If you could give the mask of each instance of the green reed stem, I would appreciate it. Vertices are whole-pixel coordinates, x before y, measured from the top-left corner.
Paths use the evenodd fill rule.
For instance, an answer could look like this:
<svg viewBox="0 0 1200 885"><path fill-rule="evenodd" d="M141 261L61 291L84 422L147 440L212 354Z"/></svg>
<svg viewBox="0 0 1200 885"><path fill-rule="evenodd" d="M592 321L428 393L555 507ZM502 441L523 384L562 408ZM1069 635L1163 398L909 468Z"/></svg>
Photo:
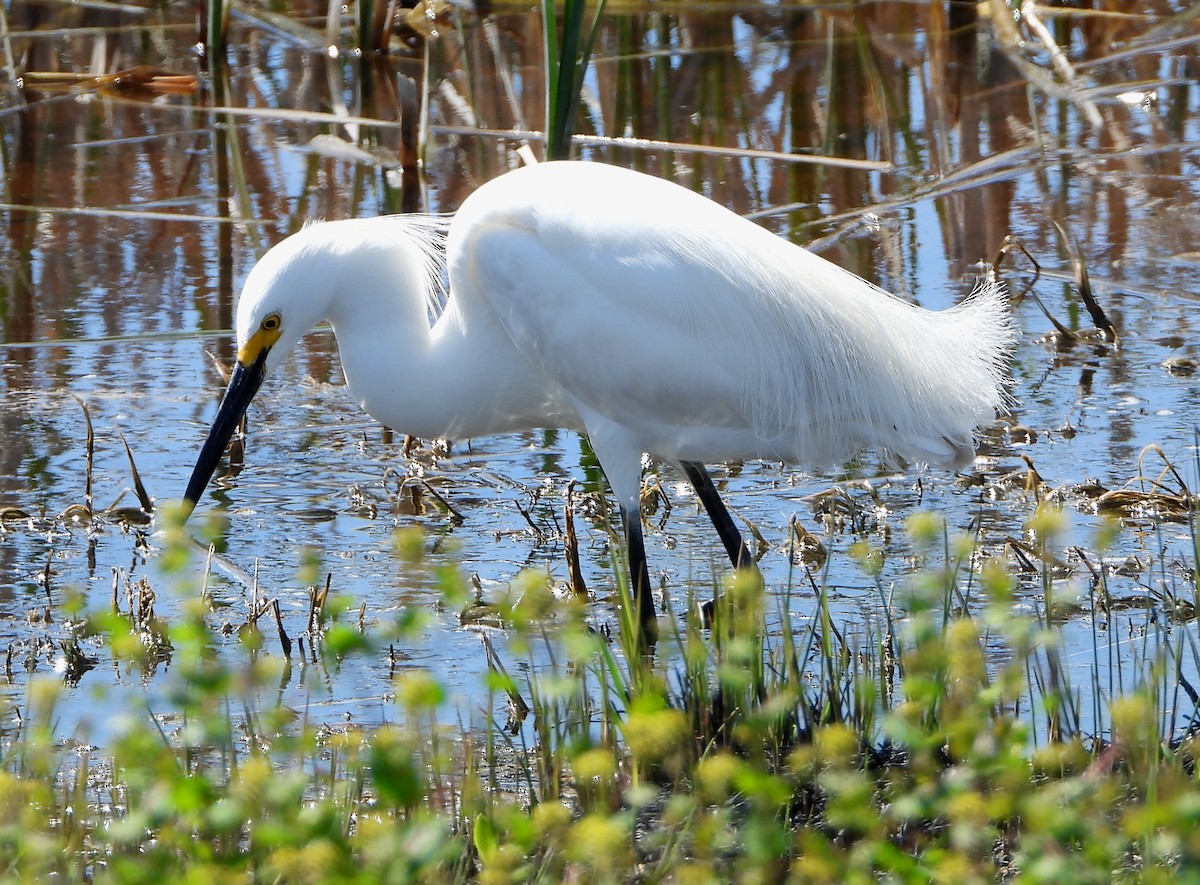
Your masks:
<svg viewBox="0 0 1200 885"><path fill-rule="evenodd" d="M208 57L211 59L224 49L225 45L229 10L225 0L208 0L207 8L206 35Z"/></svg>
<svg viewBox="0 0 1200 885"><path fill-rule="evenodd" d="M546 64L546 159L567 159L580 103L582 90L605 0L597 2L590 28L584 38L584 23L586 7L584 0L564 0L562 30L560 39L556 8L553 0L542 0L543 30Z"/></svg>

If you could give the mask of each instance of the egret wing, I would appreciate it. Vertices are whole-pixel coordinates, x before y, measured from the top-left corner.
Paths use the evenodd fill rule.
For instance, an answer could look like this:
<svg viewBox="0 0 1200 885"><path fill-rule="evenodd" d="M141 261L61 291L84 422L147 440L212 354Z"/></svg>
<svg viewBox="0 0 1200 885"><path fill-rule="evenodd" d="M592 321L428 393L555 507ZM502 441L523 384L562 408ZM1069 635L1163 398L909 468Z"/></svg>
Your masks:
<svg viewBox="0 0 1200 885"><path fill-rule="evenodd" d="M687 244L680 234L677 218L639 219L632 224L628 210L598 211L594 203L586 215L549 202L531 200L528 206L512 205L470 226L461 254L452 253L452 289L459 298L468 293L485 300L518 348L584 405L627 426L655 423L747 429L752 425L746 411L747 361L738 356L753 318L745 316L749 301L702 254L721 248L711 237Z"/></svg>
<svg viewBox="0 0 1200 885"><path fill-rule="evenodd" d="M534 166L489 183L486 198L464 206L450 237L451 287L459 296L486 301L516 346L585 407L642 435L655 455L693 457L683 440L700 440L715 452L710 458L762 455L821 464L837 461L863 447L877 445L920 460L959 465L973 454L973 432L1004 398L1001 368L1012 334L999 295L993 291L950 311L928 312L903 301L678 185L612 167L575 163Z"/></svg>

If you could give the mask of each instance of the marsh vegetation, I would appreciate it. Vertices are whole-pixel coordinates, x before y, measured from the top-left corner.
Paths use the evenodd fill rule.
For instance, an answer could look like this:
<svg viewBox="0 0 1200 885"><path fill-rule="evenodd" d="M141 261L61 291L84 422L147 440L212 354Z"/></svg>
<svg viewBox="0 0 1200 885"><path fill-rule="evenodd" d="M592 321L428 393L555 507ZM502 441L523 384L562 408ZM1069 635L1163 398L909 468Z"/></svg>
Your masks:
<svg viewBox="0 0 1200 885"><path fill-rule="evenodd" d="M229 6L225 46L208 45L190 5L11 3L2 10L0 107L0 392L0 611L6 667L0 683L0 867L13 879L214 880L765 881L1181 880L1196 870L1197 548L1195 525L1200 124L1197 6L1179 0L1067 6L993 3L607 4L582 89L574 155L671 176L908 299L936 308L958 300L990 264L1009 285L1019 328L1014 411L986 430L975 469L957 476L864 458L822 475L772 463L725 465L716 477L755 542L762 579L726 588L738 605L707 631L686 614L726 581L720 551L680 478L652 464L645 494L660 504L646 528L670 626L653 662L625 654L612 603L617 588L609 514L594 461L577 436L551 432L469 441L406 440L366 421L344 395L332 335L317 332L261 395L236 469L186 534L171 514L220 393L236 287L261 251L309 218L453 210L474 187L512 166L523 143L540 156L546 110L542 18L525 6Z"/></svg>

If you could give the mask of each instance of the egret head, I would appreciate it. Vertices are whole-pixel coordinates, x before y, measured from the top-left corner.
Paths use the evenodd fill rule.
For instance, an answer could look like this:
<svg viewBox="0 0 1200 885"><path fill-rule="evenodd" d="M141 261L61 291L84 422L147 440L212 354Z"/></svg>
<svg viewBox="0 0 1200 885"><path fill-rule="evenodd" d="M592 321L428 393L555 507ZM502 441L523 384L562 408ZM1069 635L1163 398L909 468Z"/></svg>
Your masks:
<svg viewBox="0 0 1200 885"><path fill-rule="evenodd" d="M196 504L211 478L222 455L269 371L276 367L304 334L323 318L333 293L327 262L310 227L270 250L253 268L244 285L237 309L237 357L230 380L216 417L199 455L184 496L189 511Z"/></svg>
<svg viewBox="0 0 1200 885"><path fill-rule="evenodd" d="M262 257L248 275L239 300L236 319L237 359L226 393L199 456L184 496L190 512L207 486L224 451L265 378L308 331L322 319L353 330L388 328L399 348L405 328L411 328L417 337L429 335L428 317L440 310L446 298L442 284L445 220L433 217L396 216L387 218L341 220L310 225L279 243Z"/></svg>

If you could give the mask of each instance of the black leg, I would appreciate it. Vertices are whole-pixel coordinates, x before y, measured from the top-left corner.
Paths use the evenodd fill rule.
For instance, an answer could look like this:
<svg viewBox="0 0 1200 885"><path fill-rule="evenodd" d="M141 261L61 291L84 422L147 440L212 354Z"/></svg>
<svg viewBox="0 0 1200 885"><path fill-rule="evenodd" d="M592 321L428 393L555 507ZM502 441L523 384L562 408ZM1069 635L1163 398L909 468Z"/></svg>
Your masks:
<svg viewBox="0 0 1200 885"><path fill-rule="evenodd" d="M701 462L685 461L681 463L687 477L700 499L726 550L732 564L736 569L752 567L751 556L743 541L739 531L719 495L708 472Z"/></svg>
<svg viewBox="0 0 1200 885"><path fill-rule="evenodd" d="M622 506L620 512L626 535L628 551L630 582L633 598L637 611L641 634L647 648L653 648L658 637L658 626L649 576L640 516L639 512L630 513Z"/></svg>

